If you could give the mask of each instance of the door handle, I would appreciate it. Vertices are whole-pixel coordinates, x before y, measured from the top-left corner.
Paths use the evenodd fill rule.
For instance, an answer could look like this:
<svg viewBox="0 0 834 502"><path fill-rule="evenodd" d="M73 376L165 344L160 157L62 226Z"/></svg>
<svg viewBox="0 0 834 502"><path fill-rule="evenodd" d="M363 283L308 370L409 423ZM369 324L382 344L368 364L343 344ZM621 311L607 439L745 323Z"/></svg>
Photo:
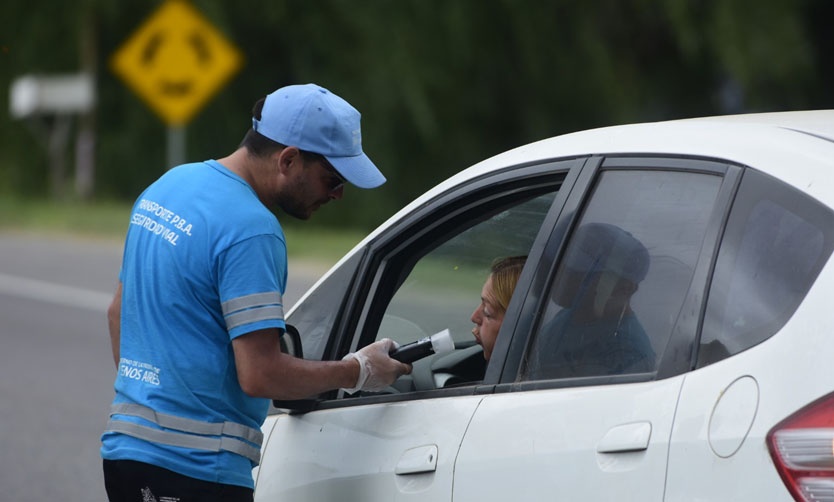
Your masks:
<svg viewBox="0 0 834 502"><path fill-rule="evenodd" d="M647 449L651 435L651 422L637 422L617 426L609 430L598 444L597 449L597 453L617 453L642 451Z"/></svg>
<svg viewBox="0 0 834 502"><path fill-rule="evenodd" d="M413 448L404 452L397 464L395 468L395 474L400 475L433 472L436 470L438 449L436 445L427 445Z"/></svg>

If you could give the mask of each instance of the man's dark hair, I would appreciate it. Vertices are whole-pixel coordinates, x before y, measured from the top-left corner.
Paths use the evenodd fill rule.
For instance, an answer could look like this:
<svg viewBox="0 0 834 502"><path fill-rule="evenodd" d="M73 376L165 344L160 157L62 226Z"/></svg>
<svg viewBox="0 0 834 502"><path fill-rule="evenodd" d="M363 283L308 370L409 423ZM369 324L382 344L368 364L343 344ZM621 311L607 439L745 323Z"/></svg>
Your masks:
<svg viewBox="0 0 834 502"><path fill-rule="evenodd" d="M283 150L286 146L267 137L250 128L245 135L239 146L240 147L245 147L252 156L263 158L267 157L278 151ZM316 153L300 150L305 163L316 161L322 162L325 165L329 165L328 161L321 155ZM258 100L254 105L252 111L252 117L258 120L261 120L263 106L266 98L265 97Z"/></svg>
<svg viewBox="0 0 834 502"><path fill-rule="evenodd" d="M250 127L240 144L239 147L245 147L252 156L259 157L267 157L276 152L282 150L285 146L270 139L260 134ZM260 120L265 100L265 97L258 100L254 105L252 111L252 115L255 119Z"/></svg>

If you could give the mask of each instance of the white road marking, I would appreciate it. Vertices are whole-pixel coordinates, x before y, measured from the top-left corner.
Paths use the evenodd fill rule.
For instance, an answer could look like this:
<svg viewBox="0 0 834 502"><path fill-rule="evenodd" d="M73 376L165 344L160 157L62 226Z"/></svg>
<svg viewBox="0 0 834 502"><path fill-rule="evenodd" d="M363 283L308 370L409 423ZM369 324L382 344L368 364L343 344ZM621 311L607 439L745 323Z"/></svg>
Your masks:
<svg viewBox="0 0 834 502"><path fill-rule="evenodd" d="M17 297L52 303L65 306L87 309L99 312L105 312L112 299L112 294L32 279L0 273L0 294L4 294Z"/></svg>

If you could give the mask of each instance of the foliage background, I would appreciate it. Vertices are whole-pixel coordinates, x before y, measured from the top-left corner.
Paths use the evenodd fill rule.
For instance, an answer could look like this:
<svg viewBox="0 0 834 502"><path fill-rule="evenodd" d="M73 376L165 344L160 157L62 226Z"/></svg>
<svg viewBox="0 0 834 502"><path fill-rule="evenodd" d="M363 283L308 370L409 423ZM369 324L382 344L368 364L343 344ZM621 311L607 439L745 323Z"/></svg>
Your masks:
<svg viewBox="0 0 834 502"><path fill-rule="evenodd" d="M346 202L325 206L312 221L322 226L370 229L437 182L484 158L520 144L576 130L623 123L731 113L834 107L834 3L830 0L269 0L192 0L192 4L245 55L245 66L187 125L187 159L217 158L233 151L249 126L251 105L259 98L283 84L317 82L347 99L362 112L364 149L390 179L382 188L366 192L351 187L346 190ZM73 2L4 0L0 22L0 100L8 104L11 81L25 74L73 73L84 67L95 72L99 103L90 120L95 130L95 190L91 202L130 202L166 168L166 125L108 69L108 59L162 1L77 0ZM0 198L55 198L49 186L49 162L42 136L51 118L12 120L5 105L0 110ZM66 200L73 199L70 178L61 192ZM74 159L71 147L66 153L69 168Z"/></svg>

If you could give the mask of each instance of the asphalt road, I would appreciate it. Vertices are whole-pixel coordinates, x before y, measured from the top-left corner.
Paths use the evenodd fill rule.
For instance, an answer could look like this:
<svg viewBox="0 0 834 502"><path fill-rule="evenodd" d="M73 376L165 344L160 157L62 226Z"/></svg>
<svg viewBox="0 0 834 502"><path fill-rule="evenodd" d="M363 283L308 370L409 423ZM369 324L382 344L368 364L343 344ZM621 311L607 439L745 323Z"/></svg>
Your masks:
<svg viewBox="0 0 834 502"><path fill-rule="evenodd" d="M116 284L121 257L121 243L102 240L86 240L0 232L0 431L0 500L20 502L67 501L105 501L99 454L99 438L106 421L115 370L110 352L105 313ZM292 305L324 270L322 266L291 262L288 289L284 297L286 305Z"/></svg>

